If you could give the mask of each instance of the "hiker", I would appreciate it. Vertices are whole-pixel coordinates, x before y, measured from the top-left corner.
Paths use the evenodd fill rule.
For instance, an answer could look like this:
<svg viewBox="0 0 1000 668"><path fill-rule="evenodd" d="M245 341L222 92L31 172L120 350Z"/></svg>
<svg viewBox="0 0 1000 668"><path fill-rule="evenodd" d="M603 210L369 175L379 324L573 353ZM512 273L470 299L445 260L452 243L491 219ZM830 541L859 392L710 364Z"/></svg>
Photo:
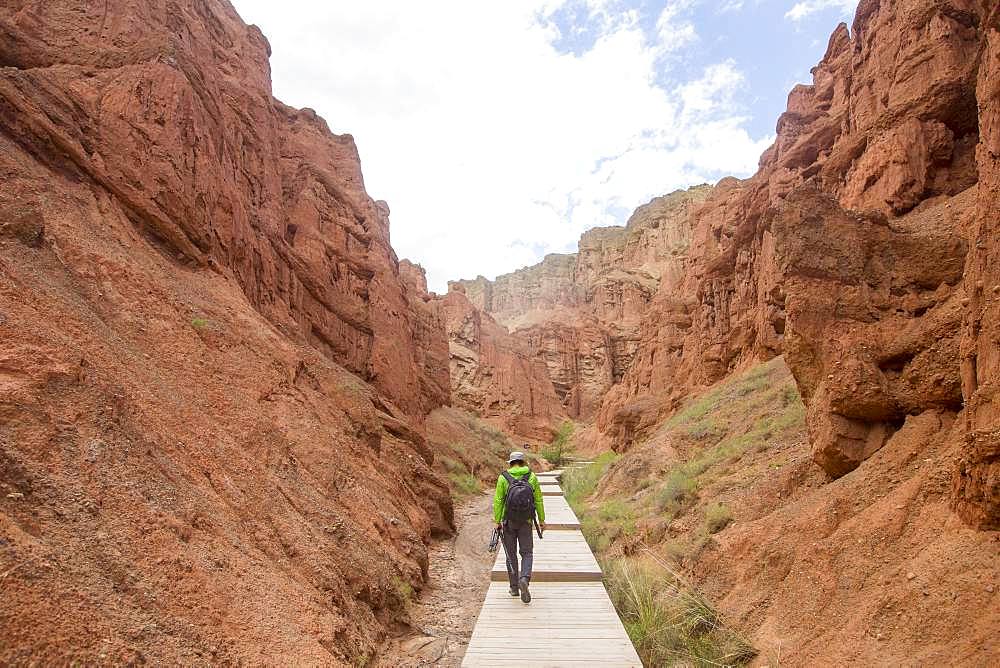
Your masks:
<svg viewBox="0 0 1000 668"><path fill-rule="evenodd" d="M524 603L530 602L529 584L532 572L533 554L533 525L537 517L540 532L545 530L545 518L543 498L537 477L526 464L524 452L512 452L508 459L508 469L498 477L493 505L494 520L498 529L502 530L502 540L507 558L507 569L511 596L520 596ZM519 570L518 553L521 557Z"/></svg>

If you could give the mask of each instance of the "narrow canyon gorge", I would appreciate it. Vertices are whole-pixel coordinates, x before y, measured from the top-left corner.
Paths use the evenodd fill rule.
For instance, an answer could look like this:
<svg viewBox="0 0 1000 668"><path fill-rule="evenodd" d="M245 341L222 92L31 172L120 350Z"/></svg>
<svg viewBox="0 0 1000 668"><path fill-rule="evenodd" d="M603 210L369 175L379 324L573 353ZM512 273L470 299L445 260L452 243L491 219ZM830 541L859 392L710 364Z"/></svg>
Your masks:
<svg viewBox="0 0 1000 668"><path fill-rule="evenodd" d="M495 278L455 279L442 296L429 291L423 268L397 256L390 243L389 206L368 196L353 137L333 134L315 111L286 106L272 96L268 40L225 0L107 0L97 12L67 0L9 0L0 7L0 659L3 665L368 665L411 629L411 602L429 582L433 545L455 533L455 502L489 487L509 450L527 442L536 453L570 420L578 452L613 458L588 503L632 507L710 445L754 434L754 446L726 450L688 500L635 518L597 551L612 558L679 544L695 534L693 507L722 503L734 513L675 563L746 636L760 665L994 665L1000 657L1000 6L991 0L861 0L853 24L837 26L810 85L796 85L755 175L668 193L637 208L623 227L595 227L582 235L577 250ZM796 406L802 415L776 425L775 411Z"/></svg>

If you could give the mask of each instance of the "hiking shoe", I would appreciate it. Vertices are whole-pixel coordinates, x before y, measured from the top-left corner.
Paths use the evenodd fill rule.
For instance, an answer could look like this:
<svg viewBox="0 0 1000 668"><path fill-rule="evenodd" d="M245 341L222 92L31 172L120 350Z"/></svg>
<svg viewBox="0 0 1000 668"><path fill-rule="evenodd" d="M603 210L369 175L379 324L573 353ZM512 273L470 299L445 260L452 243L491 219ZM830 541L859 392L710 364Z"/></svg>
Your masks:
<svg viewBox="0 0 1000 668"><path fill-rule="evenodd" d="M531 601L531 597L529 589L529 583L527 578L521 578L519 582L519 589L520 597L523 603L528 603Z"/></svg>
<svg viewBox="0 0 1000 668"><path fill-rule="evenodd" d="M513 586L509 588L509 592L512 597L516 597L520 595L520 592L518 587Z"/></svg>

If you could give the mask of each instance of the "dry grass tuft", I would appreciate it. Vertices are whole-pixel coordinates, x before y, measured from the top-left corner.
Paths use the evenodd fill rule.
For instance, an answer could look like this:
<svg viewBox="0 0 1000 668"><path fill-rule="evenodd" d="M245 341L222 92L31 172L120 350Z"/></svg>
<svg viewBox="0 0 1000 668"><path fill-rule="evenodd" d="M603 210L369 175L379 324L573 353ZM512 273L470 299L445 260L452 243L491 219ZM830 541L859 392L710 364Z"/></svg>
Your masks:
<svg viewBox="0 0 1000 668"><path fill-rule="evenodd" d="M618 559L604 563L606 584L616 608L645 665L658 666L740 666L748 664L757 653L743 634L727 622L708 600L667 564L657 558L647 548L642 557Z"/></svg>

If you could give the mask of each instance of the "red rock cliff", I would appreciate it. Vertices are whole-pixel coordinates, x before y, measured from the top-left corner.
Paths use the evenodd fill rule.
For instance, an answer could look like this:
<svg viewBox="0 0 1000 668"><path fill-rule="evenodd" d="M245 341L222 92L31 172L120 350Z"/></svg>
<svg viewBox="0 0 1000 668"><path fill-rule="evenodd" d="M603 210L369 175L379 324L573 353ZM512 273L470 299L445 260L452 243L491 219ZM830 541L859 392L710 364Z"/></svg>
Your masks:
<svg viewBox="0 0 1000 668"><path fill-rule="evenodd" d="M416 345L399 345L419 330L389 242L388 207L366 195L355 143L350 136L335 136L313 111L291 109L271 98L267 42L256 27L243 25L228 3L202 0L181 10L169 1L102 8L100 12L77 12L74 3L8 3L2 11L4 38L0 51L3 129L22 150L66 177L89 184L111 197L141 234L180 265L228 270L257 310L286 333L306 341L373 384L414 417L447 401L447 394L422 392L427 386L448 387L439 368L428 374L415 359L416 351L436 343L416 338ZM22 209L41 206L25 197Z"/></svg>
<svg viewBox="0 0 1000 668"><path fill-rule="evenodd" d="M546 441L552 436L554 426L564 415L543 360L532 354L525 342L514 336L471 303L459 287L451 291L438 302L446 317L449 342L452 395L455 403L500 426L511 433L529 438Z"/></svg>
<svg viewBox="0 0 1000 668"><path fill-rule="evenodd" d="M447 343L441 315L414 284L412 267L400 267L389 244L388 207L367 196L353 139L332 135L313 111L289 109L270 96L267 41L223 0L86 3L13 1L0 6L0 459L0 545L5 603L0 612L0 663L279 663L287 660L330 665L369 658L388 629L405 619L404 587L421 587L428 568L426 541L453 529L448 485L430 469L433 456L418 429L424 414L448 401Z"/></svg>
<svg viewBox="0 0 1000 668"><path fill-rule="evenodd" d="M712 189L704 186L658 198L636 210L625 227L594 228L580 238L578 254L548 256L539 264L488 281L484 278L450 283L450 289L463 291L474 306L511 330L513 336L524 341L530 354L544 359L553 387L566 415L586 421L594 417L606 393L623 377L637 349L639 327L659 284L672 285L682 276L691 237L688 211L706 198Z"/></svg>
<svg viewBox="0 0 1000 668"><path fill-rule="evenodd" d="M1000 224L996 215L1000 202L1000 59L1000 7L995 7L985 14L980 27L984 39L978 54L977 98L980 112L979 120L980 142L977 151L979 178L978 198L965 279L967 297L962 325L961 358L962 389L966 402L964 446L953 477L953 506L966 521L980 528L1000 529Z"/></svg>
<svg viewBox="0 0 1000 668"><path fill-rule="evenodd" d="M862 2L851 32L843 25L833 34L826 55L813 71L814 84L793 89L773 147L762 156L760 172L746 182L724 181L708 201L690 214L693 237L686 274L675 284L662 284L642 327L638 351L623 380L606 396L597 424L620 447L627 447L671 411L690 388L713 383L749 361L784 353L808 406L808 422L815 461L833 477L849 472L885 444L904 423L925 413L954 415L968 405L966 453L955 477L956 508L971 521L995 527L997 502L995 412L991 410L992 354L985 349L991 303L990 183L996 169L988 147L992 108L994 8L980 2L914 0L910 2ZM950 439L956 436L945 426L930 439Z"/></svg>

